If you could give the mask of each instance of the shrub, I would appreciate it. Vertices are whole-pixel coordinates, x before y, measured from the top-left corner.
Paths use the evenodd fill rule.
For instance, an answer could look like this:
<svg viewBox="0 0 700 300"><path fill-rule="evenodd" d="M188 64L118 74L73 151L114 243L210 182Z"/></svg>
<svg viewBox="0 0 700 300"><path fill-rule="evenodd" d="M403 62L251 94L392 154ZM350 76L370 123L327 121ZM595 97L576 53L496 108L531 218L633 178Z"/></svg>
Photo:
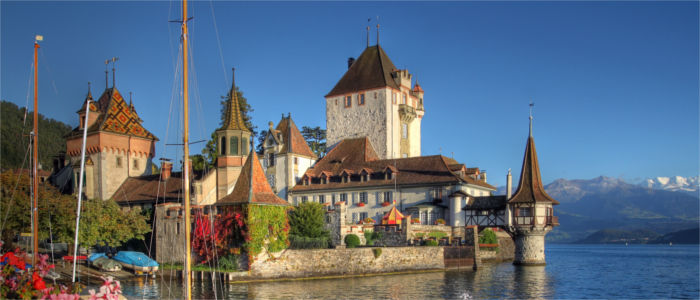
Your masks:
<svg viewBox="0 0 700 300"><path fill-rule="evenodd" d="M325 249L330 248L330 241L328 237L313 238L305 237L294 235L289 235L290 247L292 249Z"/></svg>
<svg viewBox="0 0 700 300"><path fill-rule="evenodd" d="M428 240L425 242L425 246L437 246L440 244L435 240Z"/></svg>
<svg viewBox="0 0 700 300"><path fill-rule="evenodd" d="M434 237L436 239L441 239L447 237L447 233L440 231L431 231L428 235L428 237Z"/></svg>
<svg viewBox="0 0 700 300"><path fill-rule="evenodd" d="M480 237L479 238L479 243L482 244L497 244L498 240L495 234L492 230L487 228L483 230Z"/></svg>
<svg viewBox="0 0 700 300"><path fill-rule="evenodd" d="M347 247L348 248L355 248L360 245L360 240L358 236L354 234L349 234L348 236L347 234L344 240Z"/></svg>
<svg viewBox="0 0 700 300"><path fill-rule="evenodd" d="M369 246L370 246L374 245L375 241L382 239L383 235L382 232L376 231L370 231L366 230L368 231L364 231L364 236L366 241L366 245Z"/></svg>
<svg viewBox="0 0 700 300"><path fill-rule="evenodd" d="M382 253L382 249L380 248L374 248L373 250L372 248L375 259L379 257Z"/></svg>
<svg viewBox="0 0 700 300"><path fill-rule="evenodd" d="M328 237L328 232L324 230L325 216L325 212L323 207L321 204L313 202L307 202L298 205L294 210L290 211L289 216L290 234L306 237L315 238Z"/></svg>
<svg viewBox="0 0 700 300"><path fill-rule="evenodd" d="M220 270L233 271L237 271L238 267L238 257L235 255L229 255L221 257L218 260L218 267Z"/></svg>

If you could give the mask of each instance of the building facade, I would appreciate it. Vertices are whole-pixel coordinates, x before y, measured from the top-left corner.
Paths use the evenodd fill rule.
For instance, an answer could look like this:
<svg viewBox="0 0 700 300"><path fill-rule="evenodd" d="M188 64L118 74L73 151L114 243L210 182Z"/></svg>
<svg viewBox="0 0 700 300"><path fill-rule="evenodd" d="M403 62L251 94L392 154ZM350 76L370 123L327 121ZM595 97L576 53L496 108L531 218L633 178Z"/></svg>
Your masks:
<svg viewBox="0 0 700 300"><path fill-rule="evenodd" d="M327 144L332 147L344 139L368 137L381 159L389 159L421 156L421 122L425 112L423 102L424 91L418 84L412 85L412 75L406 70L397 69L379 44L368 48L355 60L351 58L348 62L348 70L330 92L325 96L326 108Z"/></svg>
<svg viewBox="0 0 700 300"><path fill-rule="evenodd" d="M269 121L269 128L263 143L263 152L260 162L264 170L269 183L278 197L288 200L287 196L288 190L296 184L306 171L309 168L316 162L317 157L310 148L292 119L291 114L286 117L283 116L276 128L273 123Z"/></svg>
<svg viewBox="0 0 700 300"><path fill-rule="evenodd" d="M118 90L114 87L106 89L97 101L93 101L90 90L81 108L77 112L79 119L79 126L66 135L66 159L73 172L74 191L78 191L77 186L79 177L82 148L83 129L87 127L84 191L87 198L108 199L112 197L122 183L129 177L149 175L152 173L152 161L155 151L155 142L159 140L141 125L142 121L135 109L133 103L127 104ZM88 119L85 123L85 117L89 109Z"/></svg>

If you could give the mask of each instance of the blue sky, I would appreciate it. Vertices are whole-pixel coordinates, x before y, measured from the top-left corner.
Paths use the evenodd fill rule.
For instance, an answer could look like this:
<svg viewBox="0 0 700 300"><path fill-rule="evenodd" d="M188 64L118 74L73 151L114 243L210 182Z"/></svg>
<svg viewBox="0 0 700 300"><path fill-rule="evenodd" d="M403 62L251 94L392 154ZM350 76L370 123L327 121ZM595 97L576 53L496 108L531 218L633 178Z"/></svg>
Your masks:
<svg viewBox="0 0 700 300"><path fill-rule="evenodd" d="M408 69L425 89L425 115L422 125L422 154L443 154L488 171L490 184L503 185L508 167L518 179L528 128L528 103L534 100L534 132L543 180L589 178L604 175L632 180L657 176L698 176L698 65L698 2L684 2L268 2L197 1L190 4L193 67L190 141L205 139L218 127L219 99L230 88L230 68L236 66L236 81L255 110L251 117L260 130L267 128L268 121L279 122L281 114L291 112L297 126L325 126L324 97L345 72L347 57L358 57L365 47L367 19L372 18L372 45L376 42L377 15L381 24L380 43L397 67ZM0 2L0 97L24 107L30 87L33 36L43 34L40 53L40 113L77 126L77 112L85 96L88 81L93 82L93 95L104 90L104 60L118 55L116 86L127 97L133 91L134 104L147 129L159 137L156 158L181 156L181 150L163 144L180 142L181 98L172 92L179 88L175 75L180 27L167 21L180 18L180 2ZM193 146L192 153L198 153L201 147Z"/></svg>

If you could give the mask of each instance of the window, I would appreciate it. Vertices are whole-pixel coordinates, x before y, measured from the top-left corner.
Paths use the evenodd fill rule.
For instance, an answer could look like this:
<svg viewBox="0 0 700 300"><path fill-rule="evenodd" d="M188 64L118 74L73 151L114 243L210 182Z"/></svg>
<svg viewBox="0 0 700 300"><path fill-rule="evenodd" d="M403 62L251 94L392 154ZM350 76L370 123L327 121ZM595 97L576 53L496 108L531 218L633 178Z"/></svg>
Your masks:
<svg viewBox="0 0 700 300"><path fill-rule="evenodd" d="M518 208L518 216L524 217L528 217L532 216L531 214L531 210L528 206L527 208Z"/></svg>
<svg viewBox="0 0 700 300"><path fill-rule="evenodd" d="M358 220L358 213L352 213L352 223L356 223L360 222Z"/></svg>
<svg viewBox="0 0 700 300"><path fill-rule="evenodd" d="M392 102L393 104L397 104L397 96L395 92L392 92Z"/></svg>
<svg viewBox="0 0 700 300"><path fill-rule="evenodd" d="M443 191L442 187L434 187L431 192L433 199L442 199Z"/></svg>
<svg viewBox="0 0 700 300"><path fill-rule="evenodd" d="M407 125L406 123L402 123L402 137L403 139L407 139L408 135L408 130Z"/></svg>
<svg viewBox="0 0 700 300"><path fill-rule="evenodd" d="M347 202L347 193L341 193L340 196L340 201L343 202Z"/></svg>
<svg viewBox="0 0 700 300"><path fill-rule="evenodd" d="M362 220L362 221L366 219L367 217L368 219L368 213L366 212L363 212L359 213L359 215L360 220Z"/></svg>
<svg viewBox="0 0 700 300"><path fill-rule="evenodd" d="M294 157L293 161L294 165L297 165L298 163L298 158L296 157Z"/></svg>
<svg viewBox="0 0 700 300"><path fill-rule="evenodd" d="M268 167L271 167L275 165L275 157L274 153L270 153L268 156Z"/></svg>
<svg viewBox="0 0 700 300"><path fill-rule="evenodd" d="M335 204L336 202L336 196L335 194L331 194L331 204Z"/></svg>
<svg viewBox="0 0 700 300"><path fill-rule="evenodd" d="M361 94L359 94L358 99L358 105L364 105L365 103L365 94L363 93Z"/></svg>
<svg viewBox="0 0 700 300"><path fill-rule="evenodd" d="M325 202L325 195L319 195L318 197L319 203L324 204Z"/></svg>
<svg viewBox="0 0 700 300"><path fill-rule="evenodd" d="M116 157L116 166L118 167L122 167L122 158L120 157Z"/></svg>
<svg viewBox="0 0 700 300"><path fill-rule="evenodd" d="M138 170L139 166L138 161L139 160L135 159L133 161L133 168L136 170Z"/></svg>
<svg viewBox="0 0 700 300"><path fill-rule="evenodd" d="M241 140L241 155L247 155L248 153L249 141L248 141L244 138L242 139Z"/></svg>
<svg viewBox="0 0 700 300"><path fill-rule="evenodd" d="M388 192L384 192L384 202L392 202L393 200L393 192L391 191L386 191Z"/></svg>
<svg viewBox="0 0 700 300"><path fill-rule="evenodd" d="M275 185L275 175L273 174L267 176L268 182L273 189L274 189Z"/></svg>
<svg viewBox="0 0 700 300"><path fill-rule="evenodd" d="M368 204L368 201L367 192L360 192L359 195L359 201L363 203Z"/></svg>
<svg viewBox="0 0 700 300"><path fill-rule="evenodd" d="M238 137L234 136L235 137L231 137L230 142L230 151L231 155L238 155Z"/></svg>
<svg viewBox="0 0 700 300"><path fill-rule="evenodd" d="M404 94L402 94L402 100L401 104L407 104L407 96L404 92Z"/></svg>
<svg viewBox="0 0 700 300"><path fill-rule="evenodd" d="M407 158L408 157L407 153L403 153L402 156L402 158Z"/></svg>
<svg viewBox="0 0 700 300"><path fill-rule="evenodd" d="M221 137L220 150L220 155L226 155L226 139L225 137Z"/></svg>
<svg viewBox="0 0 700 300"><path fill-rule="evenodd" d="M352 97L353 96L349 95L345 97L345 107L351 107Z"/></svg>

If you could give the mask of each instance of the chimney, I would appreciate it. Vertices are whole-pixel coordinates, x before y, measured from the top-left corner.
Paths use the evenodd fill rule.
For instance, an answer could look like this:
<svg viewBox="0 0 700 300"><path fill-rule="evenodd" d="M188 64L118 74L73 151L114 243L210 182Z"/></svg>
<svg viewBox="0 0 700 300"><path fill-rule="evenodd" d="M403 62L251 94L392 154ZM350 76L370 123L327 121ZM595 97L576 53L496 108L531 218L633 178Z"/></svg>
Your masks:
<svg viewBox="0 0 700 300"><path fill-rule="evenodd" d="M161 164L161 180L164 181L170 178L172 170L172 163L168 161L162 161Z"/></svg>
<svg viewBox="0 0 700 300"><path fill-rule="evenodd" d="M347 63L348 61L348 69L352 66L355 61L355 58L351 57L349 57Z"/></svg>
<svg viewBox="0 0 700 300"><path fill-rule="evenodd" d="M506 199L508 200L511 198L512 194L512 179L511 170L509 169L507 174L506 195Z"/></svg>
<svg viewBox="0 0 700 300"><path fill-rule="evenodd" d="M481 180L486 183L487 181L487 175L486 170L482 170L481 173Z"/></svg>

